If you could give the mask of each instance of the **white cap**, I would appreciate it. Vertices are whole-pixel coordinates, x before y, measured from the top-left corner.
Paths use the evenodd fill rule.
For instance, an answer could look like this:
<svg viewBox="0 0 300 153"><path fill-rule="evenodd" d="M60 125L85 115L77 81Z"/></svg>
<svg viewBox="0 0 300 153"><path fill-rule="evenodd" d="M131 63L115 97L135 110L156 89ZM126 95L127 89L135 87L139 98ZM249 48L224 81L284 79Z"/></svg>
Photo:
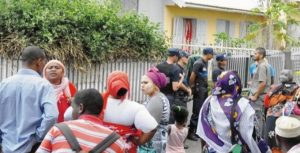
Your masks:
<svg viewBox="0 0 300 153"><path fill-rule="evenodd" d="M300 121L297 119L292 117L284 116L280 116L276 121L275 133L280 136L286 138L294 138L300 136Z"/></svg>

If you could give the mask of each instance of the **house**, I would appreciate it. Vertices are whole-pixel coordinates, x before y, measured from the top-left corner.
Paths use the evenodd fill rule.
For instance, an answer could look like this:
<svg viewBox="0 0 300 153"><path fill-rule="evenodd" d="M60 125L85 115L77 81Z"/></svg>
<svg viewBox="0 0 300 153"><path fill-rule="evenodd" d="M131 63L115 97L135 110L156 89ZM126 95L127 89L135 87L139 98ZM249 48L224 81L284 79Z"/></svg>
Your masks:
<svg viewBox="0 0 300 153"><path fill-rule="evenodd" d="M243 38L247 33L247 29L252 22L259 22L263 20L263 16L259 14L254 15L250 12L254 8L261 7L262 4L257 0L186 0L150 0L152 1L144 0L139 0L138 12L147 15L150 19L152 21L160 23L162 30L166 32L167 37L172 38L172 44L214 44L215 37L214 35L221 32L227 33L230 37L237 38Z"/></svg>
<svg viewBox="0 0 300 153"><path fill-rule="evenodd" d="M253 14L251 10L255 8L266 8L267 4L266 5L267 0L124 0L128 6L129 1L136 3L135 8L138 13L148 16L150 20L160 24L161 31L165 32L167 37L171 38L170 44L185 44L206 45L215 44L215 34L222 32L226 33L233 38L244 38L249 30L249 24L256 22L263 22L265 17L261 14ZM300 36L300 26L291 25L289 28L290 32L294 37L299 38ZM257 45L265 46L266 40L262 40L262 32L255 41Z"/></svg>

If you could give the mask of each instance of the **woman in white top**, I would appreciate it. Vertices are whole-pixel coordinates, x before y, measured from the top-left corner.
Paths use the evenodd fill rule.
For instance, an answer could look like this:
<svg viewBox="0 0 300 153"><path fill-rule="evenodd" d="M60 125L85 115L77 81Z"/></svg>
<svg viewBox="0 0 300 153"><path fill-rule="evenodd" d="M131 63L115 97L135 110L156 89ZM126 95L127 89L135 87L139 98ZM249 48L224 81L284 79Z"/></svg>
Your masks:
<svg viewBox="0 0 300 153"><path fill-rule="evenodd" d="M145 106L136 102L132 101L128 99L128 95L130 90L130 85L128 75L124 72L119 71L115 71L110 73L107 80L107 91L103 93L104 105L103 110L100 117L103 121L103 125L106 126L120 134L123 138L127 140L128 144L129 153L136 153L137 149L136 146L141 145L145 143L151 139L155 132L155 130L158 124L154 118L150 115Z"/></svg>

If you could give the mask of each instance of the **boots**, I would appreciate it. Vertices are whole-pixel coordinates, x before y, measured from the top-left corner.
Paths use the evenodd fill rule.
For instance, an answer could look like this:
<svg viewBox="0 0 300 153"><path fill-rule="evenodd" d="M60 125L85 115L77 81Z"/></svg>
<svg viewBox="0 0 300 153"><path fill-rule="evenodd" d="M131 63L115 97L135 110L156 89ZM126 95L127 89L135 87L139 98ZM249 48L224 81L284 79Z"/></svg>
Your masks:
<svg viewBox="0 0 300 153"><path fill-rule="evenodd" d="M195 133L195 129L191 128L189 128L187 139L194 141L198 141L199 139Z"/></svg>

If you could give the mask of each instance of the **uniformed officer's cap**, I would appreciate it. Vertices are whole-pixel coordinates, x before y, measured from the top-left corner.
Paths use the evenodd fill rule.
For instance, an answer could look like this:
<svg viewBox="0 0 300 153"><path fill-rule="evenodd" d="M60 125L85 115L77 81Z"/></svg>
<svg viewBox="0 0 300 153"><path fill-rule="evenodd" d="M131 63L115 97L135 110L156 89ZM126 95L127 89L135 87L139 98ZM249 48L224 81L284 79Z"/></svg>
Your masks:
<svg viewBox="0 0 300 153"><path fill-rule="evenodd" d="M214 48L207 47L209 48L204 48L203 50L203 54L206 55L210 54L213 55L214 54L213 49Z"/></svg>
<svg viewBox="0 0 300 153"><path fill-rule="evenodd" d="M179 56L179 53L180 49L178 48L169 48L168 51L168 56Z"/></svg>
<svg viewBox="0 0 300 153"><path fill-rule="evenodd" d="M181 50L180 49L179 54L180 59L182 57L186 57L187 59L190 55L188 52Z"/></svg>
<svg viewBox="0 0 300 153"><path fill-rule="evenodd" d="M216 56L216 60L219 61L229 60L228 59L228 58L226 54L220 54Z"/></svg>

